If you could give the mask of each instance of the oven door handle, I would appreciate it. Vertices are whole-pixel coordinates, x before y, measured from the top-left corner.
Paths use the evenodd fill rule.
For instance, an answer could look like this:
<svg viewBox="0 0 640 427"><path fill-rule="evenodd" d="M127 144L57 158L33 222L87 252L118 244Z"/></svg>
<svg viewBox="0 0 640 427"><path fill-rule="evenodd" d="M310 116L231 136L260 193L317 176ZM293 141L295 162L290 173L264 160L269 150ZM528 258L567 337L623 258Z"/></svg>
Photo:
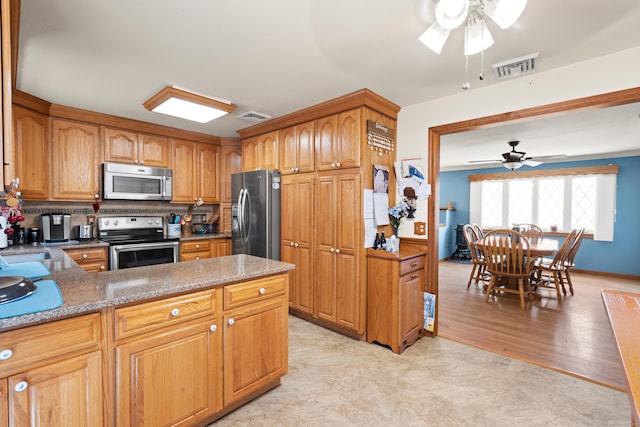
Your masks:
<svg viewBox="0 0 640 427"><path fill-rule="evenodd" d="M149 249L160 248L175 247L179 246L179 241L163 241L165 242L142 243L134 244L116 245L110 246L114 251L121 252L129 252L141 249Z"/></svg>

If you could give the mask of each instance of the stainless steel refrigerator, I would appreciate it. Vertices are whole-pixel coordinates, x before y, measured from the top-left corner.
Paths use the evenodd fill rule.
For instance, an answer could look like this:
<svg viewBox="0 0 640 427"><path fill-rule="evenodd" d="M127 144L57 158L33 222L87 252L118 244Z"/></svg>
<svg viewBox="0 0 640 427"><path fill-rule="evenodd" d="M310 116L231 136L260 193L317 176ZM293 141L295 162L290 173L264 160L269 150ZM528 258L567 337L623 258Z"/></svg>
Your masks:
<svg viewBox="0 0 640 427"><path fill-rule="evenodd" d="M232 193L233 197L232 210L232 254L248 254L280 261L280 203L281 179L280 172L275 170L257 170L248 172L232 174Z"/></svg>

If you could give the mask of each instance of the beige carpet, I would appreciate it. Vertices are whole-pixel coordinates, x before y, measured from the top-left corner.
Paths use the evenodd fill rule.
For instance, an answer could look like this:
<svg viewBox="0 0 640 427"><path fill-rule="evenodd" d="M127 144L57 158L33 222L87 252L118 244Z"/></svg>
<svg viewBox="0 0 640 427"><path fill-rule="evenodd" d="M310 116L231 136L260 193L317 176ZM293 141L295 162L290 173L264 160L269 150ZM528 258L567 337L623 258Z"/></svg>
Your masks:
<svg viewBox="0 0 640 427"><path fill-rule="evenodd" d="M383 347L356 341L294 317L289 317L289 372L282 380L282 385L233 412L211 425L216 427L231 426L488 426L630 426L630 407L626 394L566 375L441 338L422 338L400 356Z"/></svg>

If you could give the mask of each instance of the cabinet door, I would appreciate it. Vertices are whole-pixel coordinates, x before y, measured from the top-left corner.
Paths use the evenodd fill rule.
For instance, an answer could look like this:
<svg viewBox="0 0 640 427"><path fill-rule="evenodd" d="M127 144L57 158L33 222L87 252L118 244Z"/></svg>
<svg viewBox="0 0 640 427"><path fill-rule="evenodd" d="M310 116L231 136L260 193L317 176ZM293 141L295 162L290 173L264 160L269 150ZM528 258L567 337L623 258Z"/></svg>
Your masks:
<svg viewBox="0 0 640 427"><path fill-rule="evenodd" d="M48 128L48 118L44 115L16 106L13 109L14 131L14 148L15 162L14 173L20 180L20 190L24 199L35 199L44 200L50 197L51 190L50 171L50 144Z"/></svg>
<svg viewBox="0 0 640 427"><path fill-rule="evenodd" d="M285 374L287 369L287 353L286 349L288 344L287 331L288 324L286 296L272 298L264 302L250 305L227 312L224 316L224 405L228 405L243 398Z"/></svg>
<svg viewBox="0 0 640 427"><path fill-rule="evenodd" d="M311 121L295 126L295 134L297 149L297 172L301 173L308 172L313 172L315 168L315 121Z"/></svg>
<svg viewBox="0 0 640 427"><path fill-rule="evenodd" d="M223 146L221 149L221 171L219 177L222 190L222 203L232 203L233 199L231 184L231 175L242 171L242 151L241 147L227 147Z"/></svg>
<svg viewBox="0 0 640 427"><path fill-rule="evenodd" d="M360 142L362 131L362 117L361 108L338 114L338 142L335 155L340 169L360 167Z"/></svg>
<svg viewBox="0 0 640 427"><path fill-rule="evenodd" d="M94 194L100 194L100 164L102 163L101 146L98 127L59 119L52 119L52 195L53 199L70 200L94 200Z"/></svg>
<svg viewBox="0 0 640 427"><path fill-rule="evenodd" d="M336 188L337 210L338 214L336 220L336 293L337 323L360 332L364 332L362 317L365 301L362 290L358 264L361 240L359 229L361 215L360 200L360 175L356 174L338 175Z"/></svg>
<svg viewBox="0 0 640 427"><path fill-rule="evenodd" d="M219 166L218 147L213 145L205 144L198 144L198 164L199 178L198 176L199 190L195 196L202 198L204 203L219 203L218 172Z"/></svg>
<svg viewBox="0 0 640 427"><path fill-rule="evenodd" d="M281 174L283 175L296 173L296 168L298 164L297 160L298 156L298 145L296 139L296 133L295 126L291 126L280 130L279 137L280 150L281 152L280 156Z"/></svg>
<svg viewBox="0 0 640 427"><path fill-rule="evenodd" d="M148 166L162 167L171 168L171 146L169 138L161 136L153 135L139 134L139 142L138 159L141 164Z"/></svg>
<svg viewBox="0 0 640 427"><path fill-rule="evenodd" d="M110 161L124 163L138 163L138 134L134 132L126 131L118 129L107 128L103 128L104 144L105 151L104 155L105 161Z"/></svg>
<svg viewBox="0 0 640 427"><path fill-rule="evenodd" d="M9 418L8 413L8 400L7 383L7 379L0 379L0 427L7 427Z"/></svg>
<svg viewBox="0 0 640 427"><path fill-rule="evenodd" d="M27 426L31 425L44 426L103 426L102 393L102 376L101 353L97 351L86 355L80 356L39 368L30 370L23 374L16 375L9 378L8 385L10 391L9 402L9 418L14 426Z"/></svg>
<svg viewBox="0 0 640 427"><path fill-rule="evenodd" d="M250 171L258 169L258 136L254 137L243 140L242 157L242 171Z"/></svg>
<svg viewBox="0 0 640 427"><path fill-rule="evenodd" d="M231 255L231 239L214 239L212 243L213 244L212 251L213 257L218 257Z"/></svg>
<svg viewBox="0 0 640 427"><path fill-rule="evenodd" d="M332 170L335 169L334 147L337 146L337 131L338 127L336 114L331 116L316 120L315 126L316 130L316 138L315 142L316 148L316 169L320 171Z"/></svg>
<svg viewBox="0 0 640 427"><path fill-rule="evenodd" d="M316 212L315 222L316 226L315 237L317 251L316 260L317 264L315 286L315 313L316 317L336 323L336 291L335 276L336 248L334 243L337 212L336 195L336 178L332 176L320 176L317 181Z"/></svg>
<svg viewBox="0 0 640 427"><path fill-rule="evenodd" d="M260 169L266 169L279 170L279 154L278 131L273 131L258 137L258 148L257 153L258 159L258 163L257 167Z"/></svg>
<svg viewBox="0 0 640 427"><path fill-rule="evenodd" d="M173 168L172 202L181 202L192 203L199 187L198 183L197 166L197 157L198 153L197 148L197 143L189 141L178 140L174 140L173 145Z"/></svg>
<svg viewBox="0 0 640 427"><path fill-rule="evenodd" d="M219 231L223 233L231 233L232 225L232 208L231 204L225 204L220 206L220 213L221 211L219 222L219 227L220 227Z"/></svg>
<svg viewBox="0 0 640 427"><path fill-rule="evenodd" d="M176 329L163 329L156 335L145 337L116 347L116 426L156 426L196 424L197 420L207 416L221 409L222 405L222 390L220 333L214 320Z"/></svg>
<svg viewBox="0 0 640 427"><path fill-rule="evenodd" d="M299 176L284 176L282 180L281 203L281 239L282 243L281 254L282 260L296 264L296 269L291 272L290 291L290 302L292 307L309 314L313 314L314 296L313 250L314 198L314 177L310 175L301 175Z"/></svg>
<svg viewBox="0 0 640 427"><path fill-rule="evenodd" d="M423 310L424 301L422 289L422 284L424 281L424 268L408 274L400 278L399 289L400 344L411 340L417 337L420 333L423 326Z"/></svg>

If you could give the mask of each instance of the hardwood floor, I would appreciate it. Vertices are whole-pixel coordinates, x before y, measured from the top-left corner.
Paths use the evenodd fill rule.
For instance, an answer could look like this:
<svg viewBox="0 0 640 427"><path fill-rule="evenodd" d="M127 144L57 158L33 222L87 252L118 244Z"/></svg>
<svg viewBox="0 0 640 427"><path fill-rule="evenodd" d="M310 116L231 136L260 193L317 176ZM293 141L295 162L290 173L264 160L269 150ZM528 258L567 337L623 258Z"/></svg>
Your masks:
<svg viewBox="0 0 640 427"><path fill-rule="evenodd" d="M624 375L607 315L605 311L600 293L602 289L617 289L640 293L640 281L611 278L578 273L572 273L575 295L568 294L561 302L557 301L554 290L540 288L541 300L527 302L526 311L520 309L518 296L508 294L490 298L488 304L484 302L482 284L466 287L471 265L442 261L439 265L438 335L446 338L562 372L619 390L626 391Z"/></svg>

